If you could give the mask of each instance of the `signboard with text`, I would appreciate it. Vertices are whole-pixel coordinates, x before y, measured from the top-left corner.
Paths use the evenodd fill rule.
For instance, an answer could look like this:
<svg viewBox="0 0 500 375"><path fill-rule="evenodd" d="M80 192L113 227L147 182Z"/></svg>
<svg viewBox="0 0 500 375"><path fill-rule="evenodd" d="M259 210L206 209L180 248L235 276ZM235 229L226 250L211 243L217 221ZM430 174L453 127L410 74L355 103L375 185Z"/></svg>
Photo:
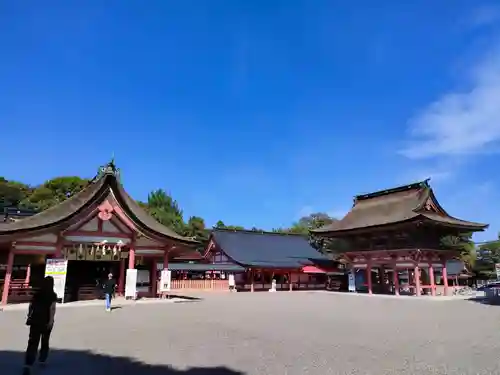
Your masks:
<svg viewBox="0 0 500 375"><path fill-rule="evenodd" d="M171 271L167 269L163 269L161 272L160 283L160 292L166 292L171 290Z"/></svg>
<svg viewBox="0 0 500 375"><path fill-rule="evenodd" d="M126 274L125 293L125 297L136 298L137 286L137 269L127 269Z"/></svg>
<svg viewBox="0 0 500 375"><path fill-rule="evenodd" d="M45 277L50 276L54 279L54 291L59 299L64 303L65 286L67 273L67 269L68 261L64 259L47 259L46 264L45 273Z"/></svg>
<svg viewBox="0 0 500 375"><path fill-rule="evenodd" d="M348 288L349 292L356 292L355 274L355 270L351 269L349 273L348 274Z"/></svg>

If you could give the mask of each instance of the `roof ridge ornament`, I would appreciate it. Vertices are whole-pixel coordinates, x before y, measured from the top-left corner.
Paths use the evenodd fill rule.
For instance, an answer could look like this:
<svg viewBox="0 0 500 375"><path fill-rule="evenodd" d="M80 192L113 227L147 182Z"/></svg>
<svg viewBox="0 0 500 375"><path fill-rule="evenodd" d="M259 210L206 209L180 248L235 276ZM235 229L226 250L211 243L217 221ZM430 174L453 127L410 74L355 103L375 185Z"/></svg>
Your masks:
<svg viewBox="0 0 500 375"><path fill-rule="evenodd" d="M106 175L111 175L115 176L119 181L120 179L120 169L116 167L114 156L113 156L110 162L109 162L105 165L99 167L97 175L97 179L99 179L105 176Z"/></svg>

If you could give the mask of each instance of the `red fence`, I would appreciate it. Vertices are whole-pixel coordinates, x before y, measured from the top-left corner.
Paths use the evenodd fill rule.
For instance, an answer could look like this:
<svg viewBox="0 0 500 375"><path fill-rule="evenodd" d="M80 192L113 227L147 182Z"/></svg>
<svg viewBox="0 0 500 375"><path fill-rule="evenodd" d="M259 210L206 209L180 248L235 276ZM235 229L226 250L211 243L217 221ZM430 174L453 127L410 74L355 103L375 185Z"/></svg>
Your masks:
<svg viewBox="0 0 500 375"><path fill-rule="evenodd" d="M204 290L225 291L229 291L229 285L228 280L214 280L205 279L201 280L171 280L171 289L174 290L188 289L189 290Z"/></svg>

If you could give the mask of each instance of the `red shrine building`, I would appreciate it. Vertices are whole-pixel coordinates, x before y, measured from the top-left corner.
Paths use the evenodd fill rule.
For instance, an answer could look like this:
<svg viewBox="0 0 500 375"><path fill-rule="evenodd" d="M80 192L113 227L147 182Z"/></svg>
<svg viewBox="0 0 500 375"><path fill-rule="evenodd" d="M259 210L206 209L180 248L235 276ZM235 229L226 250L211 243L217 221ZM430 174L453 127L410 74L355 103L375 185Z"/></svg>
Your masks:
<svg viewBox="0 0 500 375"><path fill-rule="evenodd" d="M442 238L446 236L457 236L461 234L482 231L489 225L457 219L449 215L438 202L428 180L421 182L363 195L355 196L352 208L343 219L332 224L312 231L312 234L326 240L335 240L342 258L351 268L353 276L360 273L364 276L359 289L364 289L369 293L383 293L399 295L404 293L419 296L423 293L434 296L440 294L449 295L447 265L459 256L458 251L443 247Z"/></svg>
<svg viewBox="0 0 500 375"><path fill-rule="evenodd" d="M343 277L345 273L340 264L329 259L311 246L307 238L301 235L284 233L265 232L242 230L229 230L217 229L212 232L209 243L205 252L205 256L212 264L223 267L232 267L235 280L235 286L238 291L267 291L272 289L274 279L276 290L291 290L324 289L329 276L338 280L336 288L340 290Z"/></svg>
<svg viewBox="0 0 500 375"><path fill-rule="evenodd" d="M149 285L149 294L157 295L157 264L161 261L167 268L170 259L178 258L199 244L196 240L180 236L151 217L124 190L119 180L119 170L111 163L100 169L98 176L82 191L58 205L32 216L16 221L0 223L0 275L1 303L29 301L33 287L37 286L45 274L46 260L51 258L68 260L64 301L97 298L96 281L104 278L111 271L117 280L119 294L124 294L126 268L133 269L137 267L148 268L151 279Z"/></svg>

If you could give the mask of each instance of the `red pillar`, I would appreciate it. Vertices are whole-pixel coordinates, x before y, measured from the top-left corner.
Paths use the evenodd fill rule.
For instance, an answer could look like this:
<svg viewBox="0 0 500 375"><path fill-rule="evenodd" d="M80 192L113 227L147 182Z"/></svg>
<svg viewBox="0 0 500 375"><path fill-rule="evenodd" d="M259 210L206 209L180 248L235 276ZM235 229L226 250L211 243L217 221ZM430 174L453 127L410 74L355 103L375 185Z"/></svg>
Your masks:
<svg viewBox="0 0 500 375"><path fill-rule="evenodd" d="M421 295L420 284L420 270L418 265L415 265L414 271L414 275L415 285L416 293L415 291L416 296L420 296Z"/></svg>
<svg viewBox="0 0 500 375"><path fill-rule="evenodd" d="M437 295L436 294L435 284L434 271L432 263L429 263L428 274L429 272L429 277L431 288L431 295L433 296Z"/></svg>
<svg viewBox="0 0 500 375"><path fill-rule="evenodd" d="M169 257L169 252L167 251L164 252L163 265L163 269L168 269Z"/></svg>
<svg viewBox="0 0 500 375"><path fill-rule="evenodd" d="M131 244L129 252L129 257L128 268L130 269L134 269L135 267L135 246L132 244Z"/></svg>
<svg viewBox="0 0 500 375"><path fill-rule="evenodd" d="M367 265L366 273L368 288L368 292L370 295L373 294L372 287L372 267L370 261Z"/></svg>
<svg viewBox="0 0 500 375"><path fill-rule="evenodd" d="M448 294L448 278L446 264L446 260L444 263L443 261L442 276L444 287L444 295L447 296Z"/></svg>
<svg viewBox="0 0 500 375"><path fill-rule="evenodd" d="M60 233L57 238L55 254L54 255L55 258L61 258L62 256L62 250L64 238L64 236Z"/></svg>
<svg viewBox="0 0 500 375"><path fill-rule="evenodd" d="M292 277L292 273L289 273L288 278L289 276L289 291L293 291ZM299 276L300 278L300 275Z"/></svg>
<svg viewBox="0 0 500 375"><path fill-rule="evenodd" d="M120 295L124 295L125 275L125 259L121 258L120 261L119 279L118 284L118 294Z"/></svg>
<svg viewBox="0 0 500 375"><path fill-rule="evenodd" d="M2 298L1 303L2 305L6 305L8 301L8 296L9 292L12 273L14 258L14 253L12 249L12 247L9 251L7 264L7 268L4 282Z"/></svg>
<svg viewBox="0 0 500 375"><path fill-rule="evenodd" d="M398 273L396 266L396 264L394 264L393 267L393 281L395 293L395 295L399 296L400 294L399 280Z"/></svg>
<svg viewBox="0 0 500 375"><path fill-rule="evenodd" d="M28 264L26 272L25 282L24 283L26 287L29 287L30 282L31 270L31 264Z"/></svg>

